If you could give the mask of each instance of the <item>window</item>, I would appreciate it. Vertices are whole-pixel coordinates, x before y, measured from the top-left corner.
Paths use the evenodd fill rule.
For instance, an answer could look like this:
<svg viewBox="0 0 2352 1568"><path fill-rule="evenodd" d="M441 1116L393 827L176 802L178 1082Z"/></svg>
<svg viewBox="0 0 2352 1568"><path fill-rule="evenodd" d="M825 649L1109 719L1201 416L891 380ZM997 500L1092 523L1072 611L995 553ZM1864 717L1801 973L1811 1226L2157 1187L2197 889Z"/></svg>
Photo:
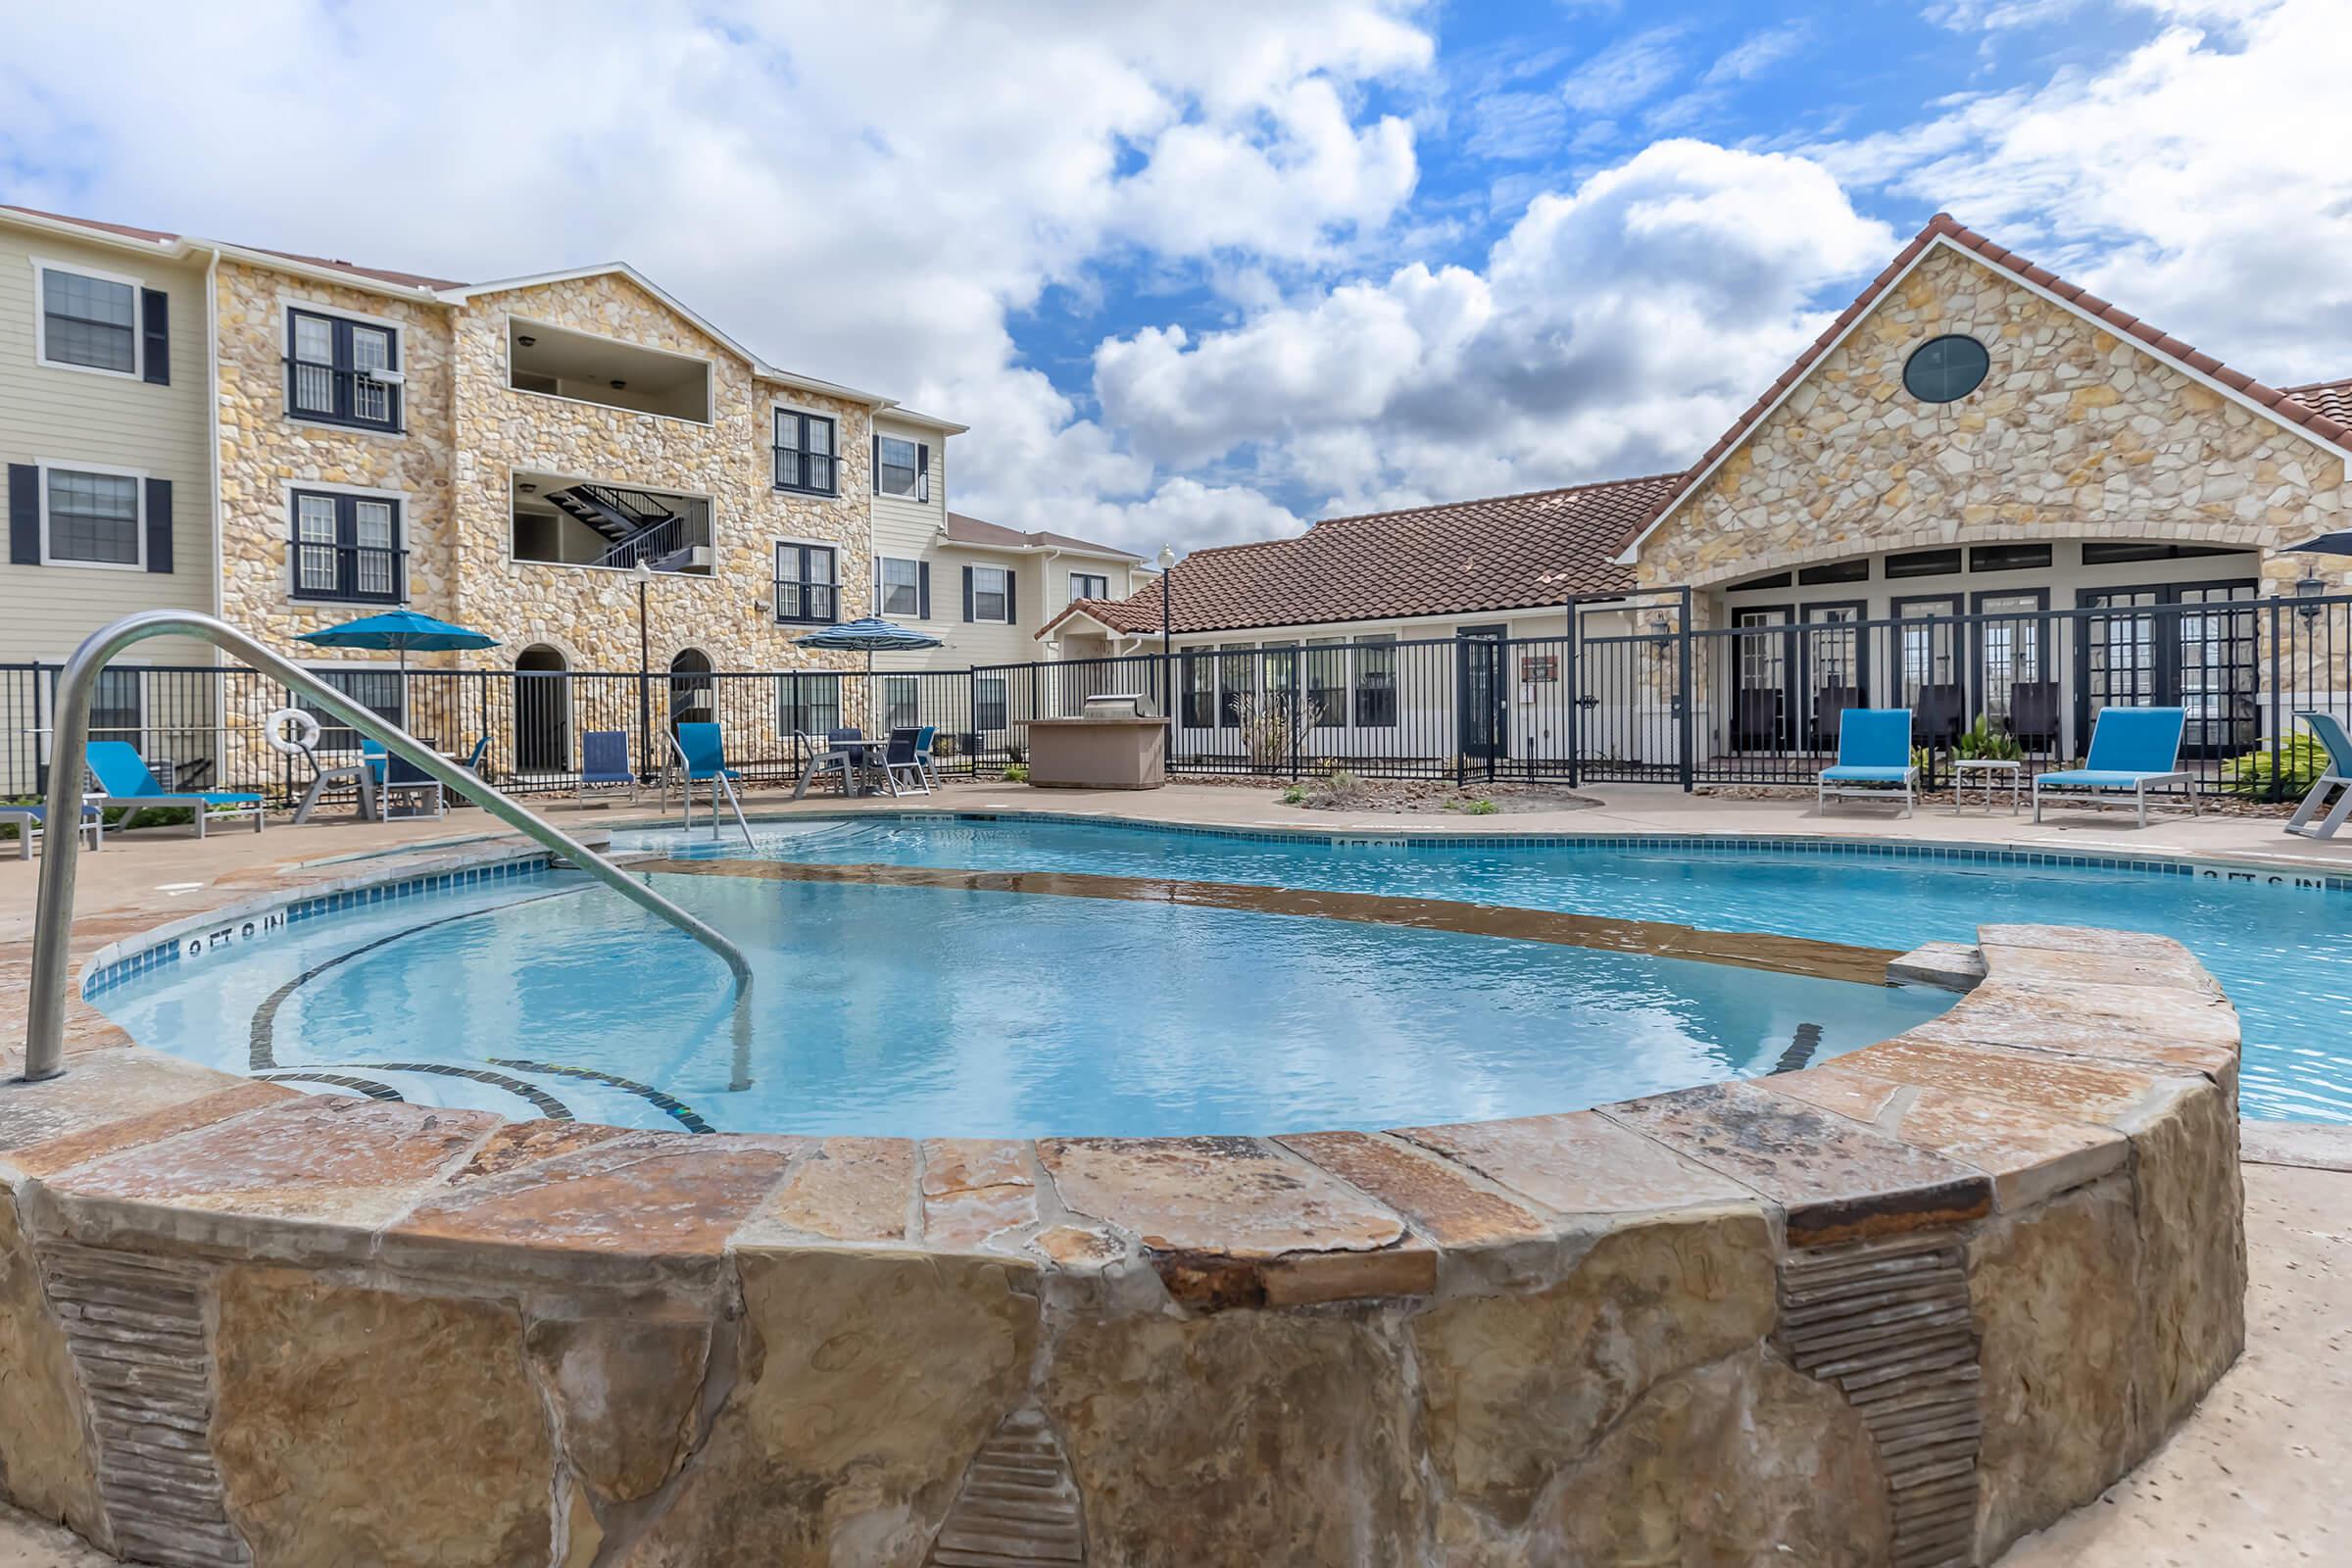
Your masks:
<svg viewBox="0 0 2352 1568"><path fill-rule="evenodd" d="M1000 675L974 677L975 729L983 732L1003 730L1008 727L1006 677Z"/></svg>
<svg viewBox="0 0 2352 1568"><path fill-rule="evenodd" d="M881 682L885 728L915 727L919 722L919 679L912 674L885 675Z"/></svg>
<svg viewBox="0 0 2352 1568"><path fill-rule="evenodd" d="M1316 727L1346 725L1348 720L1347 676L1347 655L1344 638L1309 638L1307 642L1305 672L1306 699Z"/></svg>
<svg viewBox="0 0 2352 1568"><path fill-rule="evenodd" d="M2232 548L2161 543L2122 542L2086 542L2082 547L2082 564L2089 565L2160 560L2173 560L2244 553Z"/></svg>
<svg viewBox="0 0 2352 1568"><path fill-rule="evenodd" d="M1104 600L1109 596L1107 575L1072 571L1069 578L1071 600Z"/></svg>
<svg viewBox="0 0 2352 1568"><path fill-rule="evenodd" d="M877 494L927 502L929 498L927 448L910 439L877 435L875 445L875 486Z"/></svg>
<svg viewBox="0 0 2352 1568"><path fill-rule="evenodd" d="M1215 665L1207 656L1193 651L1182 654L1183 681L1181 724L1187 728L1207 728L1213 724Z"/></svg>
<svg viewBox="0 0 2352 1568"><path fill-rule="evenodd" d="M1870 564L1866 558L1856 560L1803 567L1798 570L1796 579L1799 584L1814 585L1868 581L1870 574Z"/></svg>
<svg viewBox="0 0 2352 1568"><path fill-rule="evenodd" d="M921 591L923 571L918 561L885 558L878 561L877 581L878 612L886 616L924 617L927 613Z"/></svg>
<svg viewBox="0 0 2352 1568"><path fill-rule="evenodd" d="M1906 389L1923 402L1939 404L1956 401L1977 389L1989 369L1989 355L1982 343L1963 335L1948 335L1932 340L1914 352L1904 367L1903 379Z"/></svg>
<svg viewBox="0 0 2352 1568"><path fill-rule="evenodd" d="M1396 658L1394 635L1362 638L1355 647L1354 723L1360 727L1391 727L1396 723Z"/></svg>
<svg viewBox="0 0 2352 1568"><path fill-rule="evenodd" d="M310 671L328 685L393 724L406 726L401 673L396 669L314 668ZM358 752L361 748L359 733L295 693L292 705L314 713L320 723L320 738L316 749L321 754Z"/></svg>
<svg viewBox="0 0 2352 1568"><path fill-rule="evenodd" d="M397 332L390 328L301 310L288 311L288 413L294 417L387 431L400 429L401 394Z"/></svg>
<svg viewBox="0 0 2352 1568"><path fill-rule="evenodd" d="M836 423L831 417L780 408L775 411L774 486L780 489L829 496L836 493Z"/></svg>
<svg viewBox="0 0 2352 1568"><path fill-rule="evenodd" d="M1726 592L1735 592L1752 590L1783 589L1790 586L1792 579L1790 572L1786 570L1728 585Z"/></svg>
<svg viewBox="0 0 2352 1568"><path fill-rule="evenodd" d="M1011 623L1012 618L1010 569L997 567L971 567L968 617L972 621Z"/></svg>
<svg viewBox="0 0 2352 1568"><path fill-rule="evenodd" d="M1885 575L1890 579L1952 574L1961 571L1962 558L1959 549L1938 549L1886 556L1884 564Z"/></svg>
<svg viewBox="0 0 2352 1568"><path fill-rule="evenodd" d="M776 548L775 615L779 622L830 624L837 620L836 552L830 547L779 543Z"/></svg>
<svg viewBox="0 0 2352 1568"><path fill-rule="evenodd" d="M404 598L405 574L400 530L400 502L391 499L296 490L292 496L292 597L304 599L398 603Z"/></svg>
<svg viewBox="0 0 2352 1568"><path fill-rule="evenodd" d="M805 734L822 737L841 726L840 676L833 674L788 674L779 676L779 715L783 729L789 734Z"/></svg>
<svg viewBox="0 0 2352 1568"><path fill-rule="evenodd" d="M1220 644L1220 657L1217 662L1221 698L1217 711L1219 727L1239 727L1242 701L1255 692L1254 678L1257 672L1255 645L1249 643Z"/></svg>
<svg viewBox="0 0 2352 1568"><path fill-rule="evenodd" d="M1972 547L1969 552L1969 569L1973 572L1987 572L2049 567L2052 562L2052 548L2046 544L2011 544Z"/></svg>
<svg viewBox="0 0 2352 1568"><path fill-rule="evenodd" d="M102 275L92 275L45 266L39 268L41 321L38 359L44 364L84 368L130 376L139 374L138 290L132 282Z"/></svg>
<svg viewBox="0 0 2352 1568"><path fill-rule="evenodd" d="M69 563L136 568L144 564L140 478L134 475L55 468L46 470L46 524L42 558L45 564Z"/></svg>
<svg viewBox="0 0 2352 1568"><path fill-rule="evenodd" d="M99 670L89 720L89 739L126 741L143 749L143 675L139 669L117 666Z"/></svg>

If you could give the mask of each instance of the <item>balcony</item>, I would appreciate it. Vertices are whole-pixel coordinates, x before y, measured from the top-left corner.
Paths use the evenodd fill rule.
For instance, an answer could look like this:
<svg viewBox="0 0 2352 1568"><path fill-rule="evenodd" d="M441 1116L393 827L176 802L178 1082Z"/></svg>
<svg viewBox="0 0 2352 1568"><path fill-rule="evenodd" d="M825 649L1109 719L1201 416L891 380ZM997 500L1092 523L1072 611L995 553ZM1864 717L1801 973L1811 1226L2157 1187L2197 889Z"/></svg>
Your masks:
<svg viewBox="0 0 2352 1568"><path fill-rule="evenodd" d="M522 471L513 479L513 552L514 561L629 571L642 562L657 572L710 575L713 562L710 500L706 497Z"/></svg>
<svg viewBox="0 0 2352 1568"><path fill-rule="evenodd" d="M516 318L509 321L510 385L515 390L659 416L705 423L711 423L711 364L700 359Z"/></svg>

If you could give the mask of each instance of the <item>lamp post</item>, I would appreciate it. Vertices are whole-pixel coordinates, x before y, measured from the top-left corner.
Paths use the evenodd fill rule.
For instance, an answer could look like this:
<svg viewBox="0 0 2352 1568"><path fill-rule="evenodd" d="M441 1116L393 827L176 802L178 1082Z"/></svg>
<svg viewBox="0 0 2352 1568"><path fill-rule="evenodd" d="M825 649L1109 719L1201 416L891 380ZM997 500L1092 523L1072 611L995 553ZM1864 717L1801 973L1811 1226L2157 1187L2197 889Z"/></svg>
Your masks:
<svg viewBox="0 0 2352 1568"><path fill-rule="evenodd" d="M648 590L654 574L646 558L641 553L630 571L637 589L640 629L640 727L639 756L641 768L651 768L653 756L650 741L650 633L648 604Z"/></svg>
<svg viewBox="0 0 2352 1568"><path fill-rule="evenodd" d="M1172 683L1171 627L1171 596L1170 577L1177 559L1171 545L1164 545L1157 558L1161 577L1162 620L1162 693L1163 714L1174 717L1176 699Z"/></svg>

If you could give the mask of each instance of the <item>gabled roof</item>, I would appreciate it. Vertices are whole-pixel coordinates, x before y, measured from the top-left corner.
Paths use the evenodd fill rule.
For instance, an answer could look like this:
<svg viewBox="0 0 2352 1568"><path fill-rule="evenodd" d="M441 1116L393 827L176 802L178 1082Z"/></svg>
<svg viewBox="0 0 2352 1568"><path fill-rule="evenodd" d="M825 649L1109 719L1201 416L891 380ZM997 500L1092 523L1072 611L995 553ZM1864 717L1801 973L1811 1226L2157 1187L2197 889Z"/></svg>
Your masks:
<svg viewBox="0 0 2352 1568"><path fill-rule="evenodd" d="M2033 290L2061 303L2121 337L2131 339L2199 380L2299 433L2352 456L2352 419L2341 418L2285 391L2266 385L1964 226L1947 214L1938 213L1863 291L1671 487L1633 535L1621 560L1630 564L1643 541L1796 386L1822 358L1847 335L1888 289L1915 267L1931 249L1943 244L2015 276Z"/></svg>
<svg viewBox="0 0 2352 1568"><path fill-rule="evenodd" d="M1611 558L1677 476L1658 475L1319 521L1296 537L1196 551L1178 564L1168 576L1173 630L1192 633L1268 626L1308 625L1502 611L1560 605L1574 595L1620 593L1634 587L1632 574ZM1042 638L1068 615L1083 613L1121 633L1156 632L1160 625L1160 589L1156 583L1125 600L1076 602L1039 631Z"/></svg>
<svg viewBox="0 0 2352 1568"><path fill-rule="evenodd" d="M1141 557L1119 548L1078 539L1072 536L1047 531L1026 532L992 523L951 511L947 515L945 536L950 542L991 548L1017 549L1056 549L1139 562Z"/></svg>
<svg viewBox="0 0 2352 1568"><path fill-rule="evenodd" d="M465 287L461 282L412 272L365 267L339 259L328 259L263 247L240 246L231 248L294 263L310 268L345 272L353 276L414 290L438 291ZM189 244L210 249L215 243L168 231L159 231L40 211L36 209L10 204L4 210L58 223L92 230L105 235L136 239L161 245Z"/></svg>

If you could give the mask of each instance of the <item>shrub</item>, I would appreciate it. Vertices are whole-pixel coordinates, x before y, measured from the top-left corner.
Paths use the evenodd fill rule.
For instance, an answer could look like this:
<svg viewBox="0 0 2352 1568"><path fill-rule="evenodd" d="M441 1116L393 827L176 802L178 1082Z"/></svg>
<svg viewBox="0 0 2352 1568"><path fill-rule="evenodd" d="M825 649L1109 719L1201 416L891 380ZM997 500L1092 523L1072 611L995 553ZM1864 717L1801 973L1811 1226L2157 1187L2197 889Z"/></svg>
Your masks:
<svg viewBox="0 0 2352 1568"><path fill-rule="evenodd" d="M1500 808L1492 799L1478 798L1463 802L1449 802L1447 808L1459 809L1466 814L1475 815L1496 814Z"/></svg>
<svg viewBox="0 0 2352 1568"><path fill-rule="evenodd" d="M1335 767L1322 782L1329 804L1336 807L1344 807L1359 801L1368 793L1362 780L1348 769Z"/></svg>
<svg viewBox="0 0 2352 1568"><path fill-rule="evenodd" d="M1991 730L1989 715L1980 714L1972 728L1959 737L1954 750L1957 760L2019 760L2023 756L2023 749L2012 735Z"/></svg>
<svg viewBox="0 0 2352 1568"><path fill-rule="evenodd" d="M2323 744L2312 733L2300 730L2280 742L2276 760L2269 746L2262 746L2222 763L2219 786L2228 793L2249 798L2300 798L2328 771L2331 760Z"/></svg>
<svg viewBox="0 0 2352 1568"><path fill-rule="evenodd" d="M1253 766L1267 770L1287 763L1298 740L1322 721L1322 705L1313 699L1296 698L1289 692L1245 693L1230 698L1242 741Z"/></svg>
<svg viewBox="0 0 2352 1568"><path fill-rule="evenodd" d="M1021 762L1012 762L1005 765L1002 774L1003 781L1009 784L1019 784L1028 782L1029 770L1026 764Z"/></svg>
<svg viewBox="0 0 2352 1568"><path fill-rule="evenodd" d="M1289 806L1297 806L1303 805L1307 798L1307 790L1303 785L1294 784L1285 788L1280 795L1280 803Z"/></svg>

